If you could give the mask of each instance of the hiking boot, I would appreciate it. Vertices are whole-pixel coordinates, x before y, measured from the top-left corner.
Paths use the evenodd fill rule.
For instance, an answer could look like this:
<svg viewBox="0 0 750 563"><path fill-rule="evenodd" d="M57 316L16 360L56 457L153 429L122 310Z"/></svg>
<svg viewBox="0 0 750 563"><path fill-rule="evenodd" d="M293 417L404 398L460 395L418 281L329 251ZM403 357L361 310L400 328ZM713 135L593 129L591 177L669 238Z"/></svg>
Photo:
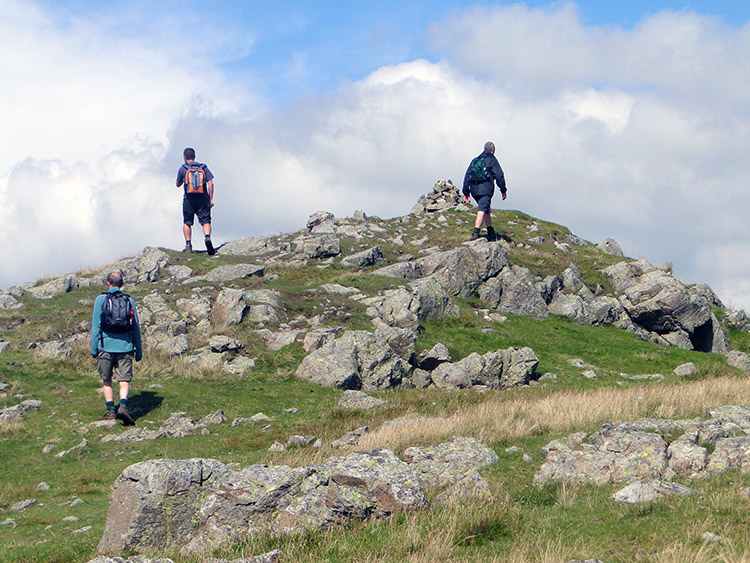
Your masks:
<svg viewBox="0 0 750 563"><path fill-rule="evenodd" d="M492 227L488 227L487 232L487 240L491 242L497 240L497 236L496 233Z"/></svg>
<svg viewBox="0 0 750 563"><path fill-rule="evenodd" d="M116 416L122 421L124 426L131 426L136 424L126 408L121 406L118 410Z"/></svg>
<svg viewBox="0 0 750 563"><path fill-rule="evenodd" d="M190 241L188 241L185 246L183 250L183 252L192 252L192 245Z"/></svg>
<svg viewBox="0 0 750 563"><path fill-rule="evenodd" d="M117 418L116 417L115 413L111 411L106 411L104 415L103 414L100 420L105 421L113 421Z"/></svg>
<svg viewBox="0 0 750 563"><path fill-rule="evenodd" d="M474 228L470 240L477 240L479 237L480 239L480 229Z"/></svg>
<svg viewBox="0 0 750 563"><path fill-rule="evenodd" d="M216 252L213 246L212 242L210 238L206 238L205 240L206 250L208 255L211 256L215 254Z"/></svg>

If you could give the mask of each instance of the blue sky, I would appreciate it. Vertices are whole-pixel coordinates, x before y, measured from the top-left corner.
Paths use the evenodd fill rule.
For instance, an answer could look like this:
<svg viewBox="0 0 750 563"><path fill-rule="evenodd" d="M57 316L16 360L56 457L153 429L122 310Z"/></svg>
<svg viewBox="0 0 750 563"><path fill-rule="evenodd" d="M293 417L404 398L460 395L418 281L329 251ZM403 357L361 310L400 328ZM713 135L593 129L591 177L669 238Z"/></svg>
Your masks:
<svg viewBox="0 0 750 563"><path fill-rule="evenodd" d="M183 146L194 146L216 175L215 237L216 241L296 230L319 208L343 217L358 209L385 217L401 215L440 178L458 180L485 140L494 140L509 183L509 199L501 204L568 227L593 243L613 236L629 255L658 263L673 262L675 273L688 283L708 282L728 304L750 308L750 228L743 212L750 204L746 150L750 137L750 6L743 2L365 2L121 2L0 0L5 17L0 20L3 118L0 125L0 215L8 242L0 258L0 287L101 264L148 246L181 247L180 195L173 183ZM130 209L122 217L123 193Z"/></svg>

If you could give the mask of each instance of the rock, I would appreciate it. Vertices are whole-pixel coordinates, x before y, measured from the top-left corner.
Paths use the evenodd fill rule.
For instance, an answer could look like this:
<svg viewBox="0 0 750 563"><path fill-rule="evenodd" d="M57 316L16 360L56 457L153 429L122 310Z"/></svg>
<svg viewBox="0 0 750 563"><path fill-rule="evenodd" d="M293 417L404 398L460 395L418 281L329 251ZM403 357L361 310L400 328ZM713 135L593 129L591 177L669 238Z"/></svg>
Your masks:
<svg viewBox="0 0 750 563"><path fill-rule="evenodd" d="M435 253L410 262L404 262L377 269L374 274L413 280L429 277L437 282L448 295L470 297L484 281L496 275L508 263L505 251L500 243L489 243L484 238L464 244L454 249Z"/></svg>
<svg viewBox="0 0 750 563"><path fill-rule="evenodd" d="M22 307L22 303L21 303L12 295L6 293L0 292L0 310L14 310Z"/></svg>
<svg viewBox="0 0 750 563"><path fill-rule="evenodd" d="M34 505L38 503L37 499L27 499L11 504L8 508L10 511L19 512L23 511Z"/></svg>
<svg viewBox="0 0 750 563"><path fill-rule="evenodd" d="M707 449L687 439L679 439L673 441L669 446L667 451L669 462L667 475L671 476L672 474L681 476L694 477L707 468L708 456Z"/></svg>
<svg viewBox="0 0 750 563"><path fill-rule="evenodd" d="M45 358L59 360L68 358L72 355L73 351L70 345L64 341L54 341L41 344L37 349L38 353Z"/></svg>
<svg viewBox="0 0 750 563"><path fill-rule="evenodd" d="M309 353L315 351L336 338L344 329L340 327L336 327L334 328L324 328L312 330L305 335L303 342L303 349Z"/></svg>
<svg viewBox="0 0 750 563"><path fill-rule="evenodd" d="M430 447L409 447L404 452L404 460L418 471L419 478L425 487L439 487L459 480L469 474L485 466L496 462L499 458L496 453L478 440L473 438L455 437L452 442Z"/></svg>
<svg viewBox="0 0 750 563"><path fill-rule="evenodd" d="M624 257L624 253L620 245L613 239L608 238L603 241L597 245L597 248L607 253L615 256Z"/></svg>
<svg viewBox="0 0 750 563"><path fill-rule="evenodd" d="M249 466L240 471L233 471L216 460L197 459L185 460L155 460L138 463L125 469L115 483L104 533L98 547L99 554L115 557L125 551L166 550L178 549L184 557L224 548L248 535L265 531L277 534L306 529L318 529L356 519L376 518L426 508L427 502L414 468L404 463L388 450L375 450L331 459L326 464L293 469L288 467Z"/></svg>
<svg viewBox="0 0 750 563"><path fill-rule="evenodd" d="M369 431L369 427L363 426L349 432L341 438L338 439L331 442L331 448L335 449L339 449L344 447L353 446L357 444L362 436Z"/></svg>
<svg viewBox="0 0 750 563"><path fill-rule="evenodd" d="M328 283L320 286L320 289L326 293L331 294L349 296L347 295L357 294L361 293L360 290L354 287L348 287L335 283Z"/></svg>
<svg viewBox="0 0 750 563"><path fill-rule="evenodd" d="M693 375L698 371L695 365L691 361L686 363L682 364L674 369L673 372L677 377L683 377Z"/></svg>
<svg viewBox="0 0 750 563"><path fill-rule="evenodd" d="M0 409L0 427L20 422L23 417L29 412L38 410L42 407L42 402L38 400L25 400L17 405L3 409Z"/></svg>
<svg viewBox="0 0 750 563"><path fill-rule="evenodd" d="M645 502L650 502L664 497L677 495L682 496L687 496L695 492L691 489L683 485L656 480L632 483L614 494L612 497L613 501L633 504Z"/></svg>
<svg viewBox="0 0 750 563"><path fill-rule="evenodd" d="M275 237L261 236L263 237L252 237L228 242L221 247L221 254L227 256L261 256L276 253L281 249Z"/></svg>
<svg viewBox="0 0 750 563"><path fill-rule="evenodd" d="M476 353L471 354L458 362L450 363L441 363L431 373L432 380L437 388L465 388L475 385L484 385L496 388L508 388L528 383L534 376L538 361L531 348L509 348L509 349L489 352L482 356Z"/></svg>
<svg viewBox="0 0 750 563"><path fill-rule="evenodd" d="M348 410L367 410L386 404L386 401L372 397L360 391L354 390L345 390L337 406L340 408Z"/></svg>
<svg viewBox="0 0 750 563"><path fill-rule="evenodd" d="M215 335L209 341L209 346L212 352L221 353L229 351L237 351L243 348L243 344L237 340L224 335Z"/></svg>
<svg viewBox="0 0 750 563"><path fill-rule="evenodd" d="M475 471L471 471L460 479L453 485L435 497L435 504L448 504L461 501L468 498L481 497L491 497L491 493L489 485L486 480Z"/></svg>
<svg viewBox="0 0 750 563"><path fill-rule="evenodd" d="M190 278L184 283L193 283L198 281L219 282L229 282L238 279L243 279L251 277L263 277L265 270L265 266L261 265L245 264L235 264L231 265L226 265L215 268L204 275Z"/></svg>
<svg viewBox="0 0 750 563"><path fill-rule="evenodd" d="M421 196L410 212L413 215L417 215L427 213L439 212L462 205L463 200L459 191L450 180L438 180L433 187L432 191L425 195Z"/></svg>
<svg viewBox="0 0 750 563"><path fill-rule="evenodd" d="M380 246L375 246L375 247L347 256L341 260L341 265L345 267L350 267L358 269L364 268L369 266L380 265L387 263L387 261L383 255Z"/></svg>
<svg viewBox="0 0 750 563"><path fill-rule="evenodd" d="M211 323L217 326L226 327L241 323L248 307L245 298L246 294L245 291L231 288L223 288L217 297L215 302L211 310Z"/></svg>
<svg viewBox="0 0 750 563"><path fill-rule="evenodd" d="M225 362L223 366L223 370L234 375L241 376L255 367L255 359L249 358L245 356L237 356L230 361Z"/></svg>
<svg viewBox="0 0 750 563"><path fill-rule="evenodd" d="M451 362L452 358L450 353L446 346L439 342L428 351L420 355L419 362L419 367L424 370L431 371L441 364L447 362Z"/></svg>
<svg viewBox="0 0 750 563"><path fill-rule="evenodd" d="M196 296L190 299L177 299L176 304L177 310L183 319L190 323L199 323L210 318L211 308L211 302L206 296Z"/></svg>
<svg viewBox="0 0 750 563"><path fill-rule="evenodd" d="M39 299L50 299L55 296L63 294L72 291L78 287L78 280L76 276L71 274L61 277L50 281L40 286L33 287L29 287L25 290L36 298Z"/></svg>
<svg viewBox="0 0 750 563"><path fill-rule="evenodd" d="M406 328L392 327L388 325L381 319L376 317L372 322L375 329L375 335L383 339L391 348L396 354L411 364L416 356L417 331Z"/></svg>
<svg viewBox="0 0 750 563"><path fill-rule="evenodd" d="M321 234L317 235L311 235L302 237L295 242L300 252L305 259L322 259L334 256L340 255L340 242L338 238L330 234Z"/></svg>
<svg viewBox="0 0 750 563"><path fill-rule="evenodd" d="M266 348L273 351L279 350L294 343L297 337L302 331L296 330L287 330L276 332L274 332L268 329L262 329L254 332L259 335Z"/></svg>
<svg viewBox="0 0 750 563"><path fill-rule="evenodd" d="M328 232L330 233L335 232L335 229L327 230L333 226L334 220L334 216L332 213L324 211L318 211L309 217L306 226L307 230L311 232Z"/></svg>
<svg viewBox="0 0 750 563"><path fill-rule="evenodd" d="M540 294L528 269L517 266L511 266L505 268L496 276L502 288L496 308L503 313L515 314L540 319L548 318L549 312L546 303Z"/></svg>
<svg viewBox="0 0 750 563"><path fill-rule="evenodd" d="M590 483L601 485L608 483L628 483L635 480L658 479L667 466L667 444L660 435L639 431L627 431L619 430L610 425L604 425L599 431L590 437L588 443L583 443L575 449L556 440L545 446L546 460L534 477L534 484L541 485L550 481L561 481L579 483Z"/></svg>
<svg viewBox="0 0 750 563"><path fill-rule="evenodd" d="M549 313L565 316L569 318L578 324L585 325L591 325L596 322L596 318L592 313L588 304L581 296L569 294L559 293L548 306Z"/></svg>
<svg viewBox="0 0 750 563"><path fill-rule="evenodd" d="M296 372L298 377L326 386L338 387L342 389L376 389L393 387L399 384L404 376L408 374L408 366L387 344L383 339L372 333L361 331L347 331L339 338L327 344L305 357Z"/></svg>
<svg viewBox="0 0 750 563"><path fill-rule="evenodd" d="M125 285L137 285L148 282L154 282L160 279L162 272L169 264L169 257L165 252L153 247L146 247L140 255L123 259L99 273L102 284L108 274L113 271L122 271Z"/></svg>
<svg viewBox="0 0 750 563"><path fill-rule="evenodd" d="M729 352L726 357L727 363L730 366L738 369L744 372L750 372L750 355L746 354L746 353L734 350Z"/></svg>
<svg viewBox="0 0 750 563"><path fill-rule="evenodd" d="M54 457L59 459L68 455L76 451L84 450L88 445L88 440L83 439L79 444L67 450L62 451L54 455Z"/></svg>

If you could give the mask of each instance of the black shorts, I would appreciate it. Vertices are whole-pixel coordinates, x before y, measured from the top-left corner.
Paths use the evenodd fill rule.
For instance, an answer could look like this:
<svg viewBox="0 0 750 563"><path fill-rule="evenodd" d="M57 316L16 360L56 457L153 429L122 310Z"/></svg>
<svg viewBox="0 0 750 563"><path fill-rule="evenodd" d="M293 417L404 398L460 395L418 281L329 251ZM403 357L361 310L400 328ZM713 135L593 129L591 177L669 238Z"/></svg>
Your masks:
<svg viewBox="0 0 750 563"><path fill-rule="evenodd" d="M183 199L183 221L185 225L192 226L194 221L194 216L197 216L199 223L202 225L211 223L211 206L209 201L205 196L201 195L200 197L195 197L185 196Z"/></svg>

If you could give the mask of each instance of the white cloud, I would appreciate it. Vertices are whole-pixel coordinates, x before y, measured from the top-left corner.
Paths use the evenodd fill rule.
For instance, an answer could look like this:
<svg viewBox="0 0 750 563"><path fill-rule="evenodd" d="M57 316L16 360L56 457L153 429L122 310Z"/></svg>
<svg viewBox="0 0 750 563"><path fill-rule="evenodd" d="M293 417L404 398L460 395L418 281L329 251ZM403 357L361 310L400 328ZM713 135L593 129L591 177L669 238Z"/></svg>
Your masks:
<svg viewBox="0 0 750 563"><path fill-rule="evenodd" d="M509 198L496 206L511 207L566 226L594 242L613 236L630 256L671 263L685 281L710 283L727 302L750 308L746 240L750 240L747 148L750 134L749 80L746 76L749 28L738 29L692 14L660 13L630 30L584 27L573 4L550 10L530 10L522 5L473 9L447 17L429 32L447 56L439 63L421 60L380 68L361 81L344 84L326 95L301 97L287 108L257 111L250 86L234 83L230 89L214 87L229 82L211 56L204 57L201 79L189 73L171 40L135 37L105 46L105 26L87 21L63 32L37 14L29 16L33 42L19 64L0 54L0 66L17 73L50 49L60 51L30 84L36 91L3 135L29 121L33 131L4 156L10 160L0 184L0 216L16 244L12 258L0 257L0 285L82 265L95 265L148 245L180 247L180 191L173 186L182 148L191 144L216 175L215 241L299 229L310 214L322 208L343 217L358 209L386 217L403 214L441 177L460 185L466 165L488 139L494 140L508 180ZM109 87L113 67L123 76L142 78ZM66 82L59 99L47 91L58 81ZM124 193L132 216L117 215ZM93 38L102 48L92 52L81 47ZM56 113L55 99L63 100L66 111ZM83 116L98 115L91 124Z"/></svg>

